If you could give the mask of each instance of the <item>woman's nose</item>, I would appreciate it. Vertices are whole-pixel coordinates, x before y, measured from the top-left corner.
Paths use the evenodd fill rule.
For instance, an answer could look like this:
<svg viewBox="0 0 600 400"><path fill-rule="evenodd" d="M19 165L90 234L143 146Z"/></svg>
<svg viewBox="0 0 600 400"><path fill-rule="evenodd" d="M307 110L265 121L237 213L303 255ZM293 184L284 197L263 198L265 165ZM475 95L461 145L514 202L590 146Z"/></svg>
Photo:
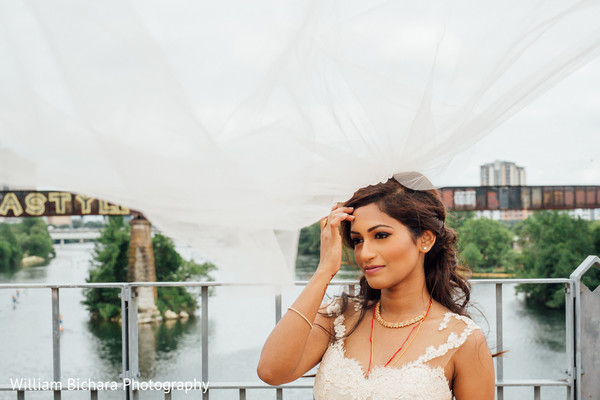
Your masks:
<svg viewBox="0 0 600 400"><path fill-rule="evenodd" d="M374 259L375 255L374 249L372 249L371 243L365 240L362 245L361 252L361 256L364 261L368 261Z"/></svg>

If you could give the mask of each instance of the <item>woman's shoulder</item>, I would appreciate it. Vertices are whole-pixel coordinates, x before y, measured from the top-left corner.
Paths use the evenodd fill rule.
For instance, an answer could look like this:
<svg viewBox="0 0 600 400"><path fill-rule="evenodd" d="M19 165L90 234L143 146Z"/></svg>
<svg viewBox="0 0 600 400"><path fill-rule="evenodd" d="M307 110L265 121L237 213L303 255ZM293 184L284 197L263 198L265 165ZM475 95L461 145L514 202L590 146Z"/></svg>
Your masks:
<svg viewBox="0 0 600 400"><path fill-rule="evenodd" d="M437 306L435 310L434 319L438 325L438 331L465 331L469 334L476 330L480 330L479 326L468 316L456 313L441 304L437 303Z"/></svg>
<svg viewBox="0 0 600 400"><path fill-rule="evenodd" d="M490 354L485 335L477 324L469 316L456 313L444 307L442 310L442 315L439 319L439 324L438 331L443 334L447 334L449 346L457 349L455 356L457 362L468 360L475 356L483 354Z"/></svg>

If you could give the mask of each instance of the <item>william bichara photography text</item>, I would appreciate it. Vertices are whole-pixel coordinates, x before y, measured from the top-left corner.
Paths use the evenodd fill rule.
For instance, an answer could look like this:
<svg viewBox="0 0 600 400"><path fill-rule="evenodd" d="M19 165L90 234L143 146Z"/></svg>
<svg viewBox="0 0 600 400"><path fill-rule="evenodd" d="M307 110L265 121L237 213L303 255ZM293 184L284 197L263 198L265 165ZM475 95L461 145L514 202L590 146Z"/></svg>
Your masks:
<svg viewBox="0 0 600 400"><path fill-rule="evenodd" d="M51 381L38 378L11 378L10 382L12 390L23 391L51 391L74 390L117 390L121 389L163 391L166 393L173 391L183 391L186 393L192 390L200 390L205 394L209 387L209 382L199 381L195 379L192 381L140 381L128 378L124 379L122 383L114 381L96 381L89 379L82 379L68 378L65 383L61 381Z"/></svg>

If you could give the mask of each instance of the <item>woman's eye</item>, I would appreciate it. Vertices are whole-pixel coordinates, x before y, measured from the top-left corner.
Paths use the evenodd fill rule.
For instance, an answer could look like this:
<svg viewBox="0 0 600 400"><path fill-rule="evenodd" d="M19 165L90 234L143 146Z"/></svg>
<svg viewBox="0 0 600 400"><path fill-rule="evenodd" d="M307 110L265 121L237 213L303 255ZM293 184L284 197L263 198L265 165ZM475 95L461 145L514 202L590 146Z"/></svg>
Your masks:
<svg viewBox="0 0 600 400"><path fill-rule="evenodd" d="M352 238L351 241L351 243L353 247L361 243L362 243L362 239L360 238Z"/></svg>
<svg viewBox="0 0 600 400"><path fill-rule="evenodd" d="M375 238L378 239L384 239L391 235L390 234L386 232L379 232L375 234Z"/></svg>

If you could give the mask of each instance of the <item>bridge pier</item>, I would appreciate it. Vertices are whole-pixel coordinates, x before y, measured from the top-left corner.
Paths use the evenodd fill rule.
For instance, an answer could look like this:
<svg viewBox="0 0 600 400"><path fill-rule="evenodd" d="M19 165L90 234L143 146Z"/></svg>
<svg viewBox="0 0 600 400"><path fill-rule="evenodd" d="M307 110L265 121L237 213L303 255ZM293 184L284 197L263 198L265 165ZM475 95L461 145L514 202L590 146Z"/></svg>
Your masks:
<svg viewBox="0 0 600 400"><path fill-rule="evenodd" d="M151 228L150 222L144 218L139 217L130 220L130 243L129 254L128 277L128 282L156 282L156 275L152 245ZM147 323L162 319L156 306L157 292L156 287L137 287L134 293L137 298L138 310L138 323Z"/></svg>

